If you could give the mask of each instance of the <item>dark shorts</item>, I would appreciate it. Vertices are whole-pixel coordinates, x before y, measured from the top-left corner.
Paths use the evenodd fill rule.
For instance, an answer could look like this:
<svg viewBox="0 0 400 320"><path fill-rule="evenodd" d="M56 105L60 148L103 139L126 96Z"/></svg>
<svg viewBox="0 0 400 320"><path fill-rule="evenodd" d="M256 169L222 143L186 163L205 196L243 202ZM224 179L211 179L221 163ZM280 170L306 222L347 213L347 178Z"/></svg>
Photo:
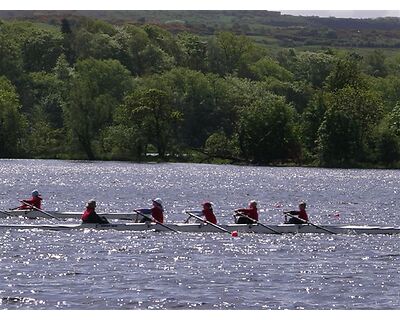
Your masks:
<svg viewBox="0 0 400 320"><path fill-rule="evenodd" d="M236 222L238 224L253 224L254 222L250 219L246 217L242 217L242 216L238 218Z"/></svg>
<svg viewBox="0 0 400 320"><path fill-rule="evenodd" d="M109 220L108 222L107 218L98 216L98 217L91 219L85 220L87 221L82 221L82 223L92 223L105 224L109 224Z"/></svg>
<svg viewBox="0 0 400 320"><path fill-rule="evenodd" d="M301 220L297 218L292 217L292 218L289 219L287 223L288 224L307 224Z"/></svg>

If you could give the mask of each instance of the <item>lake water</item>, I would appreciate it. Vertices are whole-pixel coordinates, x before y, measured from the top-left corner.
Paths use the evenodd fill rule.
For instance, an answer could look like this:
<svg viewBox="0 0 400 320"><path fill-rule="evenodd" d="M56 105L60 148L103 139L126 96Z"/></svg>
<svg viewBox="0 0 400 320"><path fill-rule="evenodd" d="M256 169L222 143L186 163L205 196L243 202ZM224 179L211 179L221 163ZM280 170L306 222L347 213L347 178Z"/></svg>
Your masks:
<svg viewBox="0 0 400 320"><path fill-rule="evenodd" d="M236 238L223 233L193 233L99 231L93 230L58 231L0 230L0 309L59 309L100 310L151 309L236 310L291 309L322 310L335 309L400 309L399 235L259 234L241 234ZM219 222L231 224L233 209L246 206L249 200L256 199L259 204L261 221L267 223L279 223L283 221L282 211L295 209L302 199L308 203L308 214L314 223L334 224L343 223L358 224L399 225L400 170L348 170L305 168L288 168L191 164L136 164L132 163L37 160L0 160L0 209L18 207L18 199L28 198L32 189L38 189L44 198L43 208L49 210L83 211L86 201L94 197L98 203L98 212L124 212L150 206L150 198L159 197L164 201L168 221L182 222L186 217L182 209L201 209L201 203L207 199L214 203ZM19 218L3 219L0 223L32 223Z"/></svg>

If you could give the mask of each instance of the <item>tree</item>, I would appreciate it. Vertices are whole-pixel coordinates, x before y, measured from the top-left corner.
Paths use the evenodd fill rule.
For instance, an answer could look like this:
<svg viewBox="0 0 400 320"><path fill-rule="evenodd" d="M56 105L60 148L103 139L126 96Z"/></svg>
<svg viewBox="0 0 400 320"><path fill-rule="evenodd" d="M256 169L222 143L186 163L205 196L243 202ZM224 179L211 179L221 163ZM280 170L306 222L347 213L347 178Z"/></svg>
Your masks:
<svg viewBox="0 0 400 320"><path fill-rule="evenodd" d="M373 52L366 56L365 62L366 64L366 72L370 75L376 77L383 77L387 76L388 72L387 68L385 64L385 56L381 50L374 50Z"/></svg>
<svg viewBox="0 0 400 320"><path fill-rule="evenodd" d="M23 70L23 65L21 52L20 48L16 42L9 37L9 33L2 30L0 33L0 74L5 76L12 81L16 81L21 79L22 74ZM1 25L2 29L5 28Z"/></svg>
<svg viewBox="0 0 400 320"><path fill-rule="evenodd" d="M362 144L362 140L360 135L361 131L357 122L352 115L343 110L332 108L330 108L326 113L318 132L318 152L321 165L325 166L342 167L355 165L361 158L360 148Z"/></svg>
<svg viewBox="0 0 400 320"><path fill-rule="evenodd" d="M233 158L237 159L240 152L237 139L235 135L234 139L230 139L226 136L224 132L216 132L209 136L205 143L205 147L204 149L206 153L214 157L218 157L226 159Z"/></svg>
<svg viewBox="0 0 400 320"><path fill-rule="evenodd" d="M301 52L297 57L295 69L295 75L296 79L304 81L311 84L314 88L322 88L328 76L332 71L334 67L336 61L336 57L332 55L321 52L309 52Z"/></svg>
<svg viewBox="0 0 400 320"><path fill-rule="evenodd" d="M201 40L199 36L188 33L182 33L178 35L178 44L182 49L183 55L182 60L182 66L195 70L200 71L206 71L207 47L207 42Z"/></svg>
<svg viewBox="0 0 400 320"><path fill-rule="evenodd" d="M98 142L100 131L111 124L114 110L121 102L126 93L132 88L132 80L129 73L118 61L112 60L103 60L87 59L77 63L74 76L72 80L70 98L65 107L66 123L71 135L74 140L89 159L95 159L94 143Z"/></svg>
<svg viewBox="0 0 400 320"><path fill-rule="evenodd" d="M180 120L180 114L172 108L172 97L168 92L153 88L140 87L127 96L123 103L117 110L114 119L114 123L111 129L115 137L109 136L110 141L114 141L113 138L124 136L127 140L132 142L132 147L119 143L119 152L127 153L126 151L131 152L134 157L139 158L147 150L147 146L151 144L155 146L161 159L165 159L168 151L171 151L173 146L172 141L174 134L174 128Z"/></svg>
<svg viewBox="0 0 400 320"><path fill-rule="evenodd" d="M371 150L369 148L373 130L378 125L382 118L383 114L383 110L378 98L373 92L358 88L348 86L327 96L327 110L318 133L318 140L319 156L323 165L338 166L354 165L358 162L363 161L368 161Z"/></svg>
<svg viewBox="0 0 400 320"><path fill-rule="evenodd" d="M171 93L173 100L174 109L180 113L183 121L179 123L179 126L176 131L177 132L176 139L183 145L195 148L199 148L203 147L206 140L211 133L215 131L220 121L214 105L210 83L205 75L199 72L184 68L177 68L162 75L157 81L164 84L160 87L164 90Z"/></svg>
<svg viewBox="0 0 400 320"><path fill-rule="evenodd" d="M252 42L246 36L237 36L229 32L219 32L216 36L214 41L210 41L208 47L208 60L211 71L223 75L237 73L241 69L242 65L245 61L246 54L247 54L254 49Z"/></svg>
<svg viewBox="0 0 400 320"><path fill-rule="evenodd" d="M22 54L24 62L24 69L29 72L47 71L51 71L62 51L62 38L61 33L44 30L34 29L31 34L23 43L22 50Z"/></svg>
<svg viewBox="0 0 400 320"><path fill-rule="evenodd" d="M122 27L117 29L117 32L114 36L115 41L118 43L118 49L117 56L119 61L134 75L140 76L146 73L145 65L142 57L143 56L142 51L150 44L150 40L146 32L141 28L131 25L125 25Z"/></svg>
<svg viewBox="0 0 400 320"><path fill-rule="evenodd" d="M330 73L326 80L326 83L328 90L333 92L344 88L348 86L354 87L363 85L362 75L361 70L361 63L362 57L355 53L351 53L337 60L335 65L333 69Z"/></svg>
<svg viewBox="0 0 400 320"><path fill-rule="evenodd" d="M273 77L279 80L284 81L289 81L293 79L293 74L278 64L278 62L269 57L263 57L249 67L255 80L262 80L268 77Z"/></svg>
<svg viewBox="0 0 400 320"><path fill-rule="evenodd" d="M23 151L23 139L27 125L25 117L21 114L18 96L16 92L15 88L7 78L1 75L0 80L0 157L13 157L20 156Z"/></svg>
<svg viewBox="0 0 400 320"><path fill-rule="evenodd" d="M240 118L238 124L238 137L241 150L245 158L249 159L257 163L270 163L298 157L299 145L297 138L294 120L296 111L280 97L268 93L240 111Z"/></svg>

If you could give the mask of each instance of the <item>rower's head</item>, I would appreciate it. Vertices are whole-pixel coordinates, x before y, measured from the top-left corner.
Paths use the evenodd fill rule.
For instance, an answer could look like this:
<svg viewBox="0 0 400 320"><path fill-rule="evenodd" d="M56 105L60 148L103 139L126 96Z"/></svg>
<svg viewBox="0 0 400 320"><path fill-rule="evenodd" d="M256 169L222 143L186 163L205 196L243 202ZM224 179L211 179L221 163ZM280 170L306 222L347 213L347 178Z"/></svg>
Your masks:
<svg viewBox="0 0 400 320"><path fill-rule="evenodd" d="M89 200L86 206L88 208L95 208L96 206L96 201L94 199L90 199L92 200Z"/></svg>
<svg viewBox="0 0 400 320"><path fill-rule="evenodd" d="M152 200L154 206L155 205L162 207L162 200L160 198L156 198Z"/></svg>
<svg viewBox="0 0 400 320"><path fill-rule="evenodd" d="M255 200L251 200L249 203L249 207L252 208L257 208L257 202Z"/></svg>
<svg viewBox="0 0 400 320"><path fill-rule="evenodd" d="M32 197L38 197L39 195L39 194L38 190L33 190L32 193Z"/></svg>
<svg viewBox="0 0 400 320"><path fill-rule="evenodd" d="M305 202L301 202L300 204L299 202L299 209L301 210L305 210L306 208L306 203Z"/></svg>
<svg viewBox="0 0 400 320"><path fill-rule="evenodd" d="M203 207L204 209L208 208L212 208L212 203L210 202L205 202L203 203Z"/></svg>

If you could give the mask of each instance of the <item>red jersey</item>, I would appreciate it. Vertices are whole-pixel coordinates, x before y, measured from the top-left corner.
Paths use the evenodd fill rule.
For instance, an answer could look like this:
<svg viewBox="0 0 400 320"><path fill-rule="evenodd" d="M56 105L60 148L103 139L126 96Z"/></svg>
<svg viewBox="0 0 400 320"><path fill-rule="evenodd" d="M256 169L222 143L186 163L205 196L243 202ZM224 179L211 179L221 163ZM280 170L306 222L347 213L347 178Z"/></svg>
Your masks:
<svg viewBox="0 0 400 320"><path fill-rule="evenodd" d="M20 200L30 204L35 207L39 209L41 209L41 204L42 198L38 196L37 197L33 197L30 199L24 200ZM30 209L34 209L31 206L24 204L17 208L23 210Z"/></svg>
<svg viewBox="0 0 400 320"><path fill-rule="evenodd" d="M163 211L160 207L156 206L153 206L151 209L151 213L154 220L158 221L159 223L163 223L164 219L163 218Z"/></svg>
<svg viewBox="0 0 400 320"><path fill-rule="evenodd" d="M303 209L302 208L299 212L298 216L301 220L302 219L306 221L308 221L308 216L305 210Z"/></svg>
<svg viewBox="0 0 400 320"><path fill-rule="evenodd" d="M101 217L96 213L94 208L86 208L86 209L81 217L81 219L83 222L90 223L101 223Z"/></svg>
<svg viewBox="0 0 400 320"><path fill-rule="evenodd" d="M258 213L257 208L246 208L242 209L239 209L238 211L251 218L257 221L258 221Z"/></svg>
<svg viewBox="0 0 400 320"><path fill-rule="evenodd" d="M202 210L202 213L205 217L206 221L208 221L214 224L217 224L217 220L214 214L212 209L210 208L206 208Z"/></svg>

